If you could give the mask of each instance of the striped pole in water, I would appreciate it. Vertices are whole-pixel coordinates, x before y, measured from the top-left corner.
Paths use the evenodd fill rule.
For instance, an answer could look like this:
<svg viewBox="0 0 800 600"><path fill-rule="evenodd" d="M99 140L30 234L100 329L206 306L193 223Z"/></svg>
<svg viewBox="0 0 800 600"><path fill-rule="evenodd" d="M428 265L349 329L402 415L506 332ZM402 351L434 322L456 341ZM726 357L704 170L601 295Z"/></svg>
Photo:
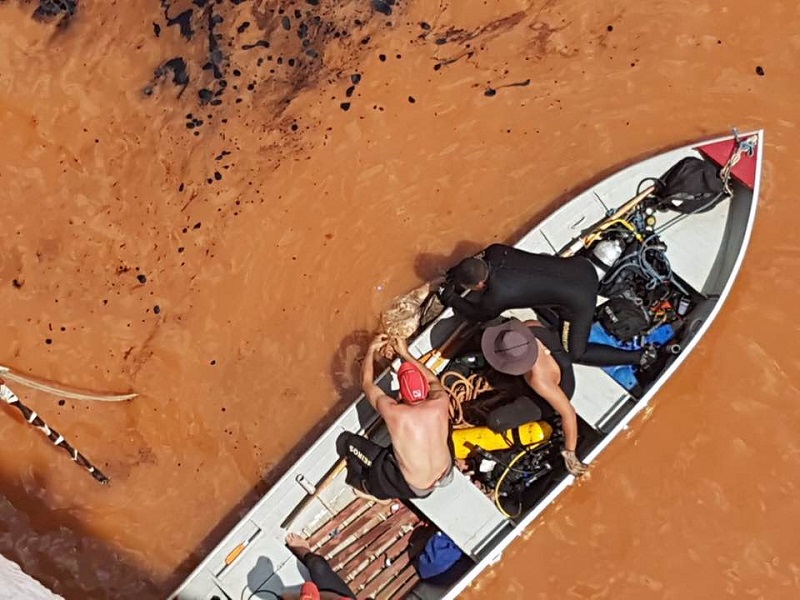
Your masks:
<svg viewBox="0 0 800 600"><path fill-rule="evenodd" d="M23 404L19 399L0 379L0 397L5 403L18 409L28 423L45 434L55 446L63 448L71 456L72 460L85 469L91 474L93 478L102 484L108 483L109 479L80 453L66 441L62 435L55 430L51 428L39 417L37 413Z"/></svg>

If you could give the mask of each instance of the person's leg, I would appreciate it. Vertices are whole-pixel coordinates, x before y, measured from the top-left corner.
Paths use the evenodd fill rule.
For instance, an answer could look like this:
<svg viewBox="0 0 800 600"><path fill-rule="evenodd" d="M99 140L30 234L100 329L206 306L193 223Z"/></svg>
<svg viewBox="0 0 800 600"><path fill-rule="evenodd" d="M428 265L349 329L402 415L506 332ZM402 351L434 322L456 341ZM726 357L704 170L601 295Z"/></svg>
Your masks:
<svg viewBox="0 0 800 600"><path fill-rule="evenodd" d="M561 325L562 344L563 344L573 362L591 366L615 366L619 365L640 364L642 357L642 350L628 350L602 344L590 343L588 341L594 318L594 307L587 304L581 311L576 311L571 321L563 321Z"/></svg>
<svg viewBox="0 0 800 600"><path fill-rule="evenodd" d="M337 575L328 562L321 556L312 552L306 539L294 533L289 533L286 539L286 543L289 548L306 567L309 572L311 581L315 584L320 591L328 591L349 598L355 598L354 594L343 580Z"/></svg>
<svg viewBox="0 0 800 600"><path fill-rule="evenodd" d="M347 474L346 483L357 490L363 490L365 481L369 476L369 472L376 458L380 455L384 448L357 434L350 432L343 432L337 439L336 443L338 455L347 461Z"/></svg>
<svg viewBox="0 0 800 600"><path fill-rule="evenodd" d="M579 296L577 304L582 307L573 314L571 321L562 323L562 342L567 350L572 361L579 364L594 366L641 365L643 357L643 350L628 350L602 344L588 342L590 333L594 320L599 283L596 272L590 262L586 260L582 266L586 272L581 284L575 288L574 293Z"/></svg>
<svg viewBox="0 0 800 600"><path fill-rule="evenodd" d="M606 366L631 365L638 365L642 362L643 350L627 350L601 344L588 343L584 352L576 362L580 364L603 367Z"/></svg>
<svg viewBox="0 0 800 600"><path fill-rule="evenodd" d="M303 562L308 570L312 581L316 584L320 591L325 591L335 593L348 598L355 598L355 596L345 582L332 568L329 562L319 555L314 553L308 553L303 560Z"/></svg>
<svg viewBox="0 0 800 600"><path fill-rule="evenodd" d="M362 436L345 431L337 440L337 450L339 454L347 459L348 467L347 483L357 490L368 493L377 500L404 499L416 497L416 495L408 486L394 459L391 447L383 447Z"/></svg>
<svg viewBox="0 0 800 600"><path fill-rule="evenodd" d="M532 307L535 313L538 321L544 326L554 330L558 330L562 320L558 313L551 307Z"/></svg>

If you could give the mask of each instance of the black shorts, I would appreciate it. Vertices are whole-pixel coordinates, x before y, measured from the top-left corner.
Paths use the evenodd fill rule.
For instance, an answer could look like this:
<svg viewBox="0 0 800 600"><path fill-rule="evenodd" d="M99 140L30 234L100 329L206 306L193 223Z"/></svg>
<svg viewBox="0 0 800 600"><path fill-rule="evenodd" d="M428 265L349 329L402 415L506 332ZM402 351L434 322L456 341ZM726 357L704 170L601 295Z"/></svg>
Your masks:
<svg viewBox="0 0 800 600"><path fill-rule="evenodd" d="M362 436L349 432L344 432L337 439L337 450L340 456L347 460L347 483L353 487L362 490L379 499L408 499L424 497L429 494L420 495L409 487L399 467L391 446L383 447Z"/></svg>

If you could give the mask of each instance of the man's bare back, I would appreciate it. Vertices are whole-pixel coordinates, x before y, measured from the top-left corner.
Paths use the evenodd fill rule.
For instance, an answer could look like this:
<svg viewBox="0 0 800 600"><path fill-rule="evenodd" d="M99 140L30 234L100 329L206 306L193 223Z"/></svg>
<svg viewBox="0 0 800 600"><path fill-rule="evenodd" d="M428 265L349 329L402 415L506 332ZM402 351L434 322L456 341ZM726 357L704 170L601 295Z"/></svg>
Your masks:
<svg viewBox="0 0 800 600"><path fill-rule="evenodd" d="M382 413L390 434L394 453L401 471L408 484L419 489L429 489L452 465L451 453L447 442L449 434L449 401L446 395L441 394L415 405L407 405L391 400L394 405L386 405Z"/></svg>
<svg viewBox="0 0 800 600"><path fill-rule="evenodd" d="M378 335L369 346L362 368L362 387L369 401L385 421L390 434L393 452L401 473L407 484L418 490L429 490L453 466L453 460L449 443L449 397L435 375L430 370L411 355L404 340L400 339L391 340L395 350L399 356L416 367L429 384L427 398L411 403L397 400L387 395L373 383L373 360L375 352L390 342L390 338L385 335Z"/></svg>

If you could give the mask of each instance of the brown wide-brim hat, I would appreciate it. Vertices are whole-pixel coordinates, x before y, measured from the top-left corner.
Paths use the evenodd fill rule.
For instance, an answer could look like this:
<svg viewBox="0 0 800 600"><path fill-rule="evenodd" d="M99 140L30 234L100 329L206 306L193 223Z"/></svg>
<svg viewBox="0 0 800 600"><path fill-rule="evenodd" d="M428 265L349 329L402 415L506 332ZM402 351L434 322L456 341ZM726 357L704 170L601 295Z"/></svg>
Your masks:
<svg viewBox="0 0 800 600"><path fill-rule="evenodd" d="M482 351L488 363L497 371L511 375L522 375L531 369L536 362L539 353L537 340L526 325L517 319L512 319L499 325L487 328L483 333L481 343Z"/></svg>

